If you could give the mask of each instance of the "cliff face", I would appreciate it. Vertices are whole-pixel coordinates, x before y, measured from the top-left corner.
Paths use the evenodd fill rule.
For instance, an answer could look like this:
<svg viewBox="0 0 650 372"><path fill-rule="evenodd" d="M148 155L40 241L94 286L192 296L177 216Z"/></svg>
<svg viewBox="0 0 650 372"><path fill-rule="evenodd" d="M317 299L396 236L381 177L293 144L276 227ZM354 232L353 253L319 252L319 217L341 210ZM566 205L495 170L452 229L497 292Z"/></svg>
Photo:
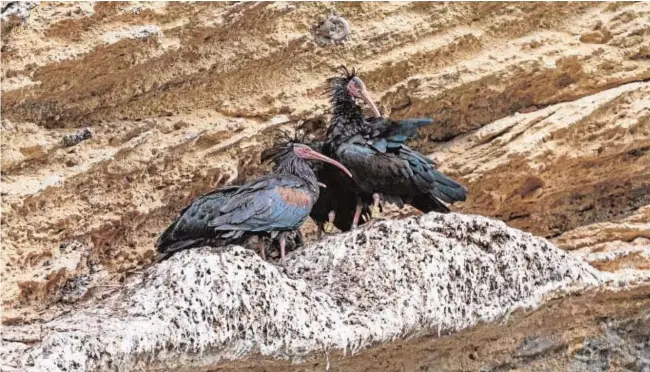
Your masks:
<svg viewBox="0 0 650 372"><path fill-rule="evenodd" d="M325 81L338 65L356 66L383 113L398 118L431 115L440 123L425 130L411 145L439 162L441 170L469 186L469 200L454 206L454 211L484 215L547 239L615 279L626 282L648 279L650 268L650 3L295 3L2 3L2 278L3 325L21 325L48 320L117 291L127 276L140 271L153 258L153 241L183 205L203 191L260 174L259 151L269 143L269 130L311 119L309 129L318 134L327 120L328 102L322 94ZM597 304L616 297L616 305L605 311L617 324L600 324L591 313L576 321L594 341L636 322L626 310L637 306L638 289L612 294L592 294ZM351 33L344 41L328 43L316 26L333 11L348 20ZM586 331L600 327L609 331L597 335ZM493 328L478 330L489 340ZM407 346L425 348L425 341Z"/></svg>
<svg viewBox="0 0 650 372"><path fill-rule="evenodd" d="M482 322L494 321L519 308L535 307L555 290L589 289L605 281L605 275L545 241L486 218L468 215L432 213L424 216L377 223L373 228L328 237L291 255L283 269L263 261L254 252L238 247L185 251L146 270L143 275L127 281L120 292L86 309L82 309L41 325L37 332L30 326L12 327L8 341L1 352L6 363L35 371L100 370L204 369L218 365L225 369L234 360L256 360L259 366L275 361L278 370L291 367L302 370L323 370L323 354L331 356L338 369L359 370L360 365L339 365L342 355L360 353L373 346L410 336L454 333ZM30 349L24 348L26 338L32 342Z"/></svg>

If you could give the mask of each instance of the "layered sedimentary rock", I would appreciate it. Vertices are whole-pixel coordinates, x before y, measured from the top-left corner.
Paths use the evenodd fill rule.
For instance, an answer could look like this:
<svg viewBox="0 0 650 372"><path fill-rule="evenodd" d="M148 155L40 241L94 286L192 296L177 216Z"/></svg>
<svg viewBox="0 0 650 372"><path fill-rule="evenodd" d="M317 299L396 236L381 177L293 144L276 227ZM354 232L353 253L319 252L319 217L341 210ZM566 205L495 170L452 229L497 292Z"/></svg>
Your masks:
<svg viewBox="0 0 650 372"><path fill-rule="evenodd" d="M548 240L593 266L615 282L642 284L650 275L650 28L649 3L311 3L89 3L9 2L2 5L2 321L4 325L35 325L110 296L152 261L154 239L191 198L214 187L239 182L265 171L259 164L259 153L276 127L292 127L308 119L307 130L321 135L329 114L324 82L338 65L356 66L383 113L398 118L429 115L440 122L424 130L410 145L438 160L441 170L469 186L469 200L453 207L456 212L484 215ZM476 358L463 360L435 353L430 357L452 369L510 365L516 367L528 359L552 364L554 353L566 352L567 358L598 350L604 340L645 321L629 309L639 309L644 287L615 293L591 292L580 295L575 306L570 298L542 306L536 318L541 333L552 335L547 306L558 306L558 313L571 314L570 306L588 309L577 313L574 330L561 330L563 337L541 342L539 357L510 357L516 341L491 345L488 340L506 331L492 323L479 327L482 351L462 353ZM463 335L432 341L408 341L385 346L394 355L423 355L428 348L444 349L444 342L469 344ZM333 16L346 19L350 32L345 39L323 34ZM608 350L608 363L629 352ZM488 355L505 355L485 365Z"/></svg>

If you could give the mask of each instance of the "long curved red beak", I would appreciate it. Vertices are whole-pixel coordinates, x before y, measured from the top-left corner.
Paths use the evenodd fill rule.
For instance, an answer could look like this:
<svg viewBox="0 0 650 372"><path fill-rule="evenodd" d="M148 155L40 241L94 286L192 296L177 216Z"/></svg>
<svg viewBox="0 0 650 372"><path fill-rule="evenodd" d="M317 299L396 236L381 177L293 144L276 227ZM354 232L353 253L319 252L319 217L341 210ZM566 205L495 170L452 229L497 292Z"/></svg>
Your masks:
<svg viewBox="0 0 650 372"><path fill-rule="evenodd" d="M340 163L308 147L306 147L303 151L302 157L306 159L313 160L317 160L325 162L333 165L340 169L345 173L351 178L353 177L350 171Z"/></svg>
<svg viewBox="0 0 650 372"><path fill-rule="evenodd" d="M367 91L364 86L364 88L361 92L361 97L364 102L370 106L374 114L377 118L381 117L381 114Z"/></svg>

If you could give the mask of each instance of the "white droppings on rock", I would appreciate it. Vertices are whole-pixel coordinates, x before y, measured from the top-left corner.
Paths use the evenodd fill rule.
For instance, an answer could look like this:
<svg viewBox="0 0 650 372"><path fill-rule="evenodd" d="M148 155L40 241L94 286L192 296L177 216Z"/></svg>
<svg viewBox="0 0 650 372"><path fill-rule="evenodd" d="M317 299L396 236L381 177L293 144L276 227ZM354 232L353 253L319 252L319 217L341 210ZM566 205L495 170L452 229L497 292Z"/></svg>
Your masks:
<svg viewBox="0 0 650 372"><path fill-rule="evenodd" d="M58 175L48 175L43 179L42 184L42 188L51 187L51 186L56 187L62 186L64 181L63 177L62 177Z"/></svg>
<svg viewBox="0 0 650 372"><path fill-rule="evenodd" d="M589 265L558 249L547 241L508 227L504 223L477 216L432 213L424 216L376 223L373 227L330 237L289 255L284 269L263 261L253 252L237 246L219 249L204 248L182 252L147 270L143 277L130 283L122 292L90 309L45 324L44 329L49 330L42 342L20 358L32 361L26 370L59 371L68 368L76 370L97 370L109 365L131 370L207 367L223 361L260 354L264 357L295 362L322 359L330 352L355 353L377 342L396 340L415 334L454 332L481 322L496 320L518 308L536 306L548 295L601 283L600 274ZM3 358L14 354L4 349Z"/></svg>
<svg viewBox="0 0 650 372"><path fill-rule="evenodd" d="M290 120L289 116L285 115L277 115L270 119L270 125L278 125L288 123Z"/></svg>
<svg viewBox="0 0 650 372"><path fill-rule="evenodd" d="M151 36L158 36L162 35L162 31L158 26L152 25L143 25L127 29L116 31L108 32L101 37L105 42L110 44L115 43L123 39L142 39L147 38Z"/></svg>
<svg viewBox="0 0 650 372"><path fill-rule="evenodd" d="M11 16L19 17L24 24L30 16L30 10L39 5L40 1L9 1L1 3L2 10L0 18L3 22L8 20Z"/></svg>

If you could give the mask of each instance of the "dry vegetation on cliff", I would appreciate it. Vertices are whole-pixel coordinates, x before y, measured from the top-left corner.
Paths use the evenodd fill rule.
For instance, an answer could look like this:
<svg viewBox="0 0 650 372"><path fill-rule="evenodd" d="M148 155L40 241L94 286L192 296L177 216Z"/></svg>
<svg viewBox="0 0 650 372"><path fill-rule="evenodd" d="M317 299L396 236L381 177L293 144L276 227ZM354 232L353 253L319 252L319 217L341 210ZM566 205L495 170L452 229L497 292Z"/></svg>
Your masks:
<svg viewBox="0 0 650 372"><path fill-rule="evenodd" d="M261 172L257 154L268 142L268 129L309 119L327 118L328 101L322 94L325 79L341 64L357 67L384 114L399 118L429 115L441 122L423 132L411 145L438 161L441 169L470 187L469 199L454 210L497 218L512 226L548 239L599 269L626 278L646 279L650 272L650 3L213 3L65 3L43 2L27 10L28 18L2 17L2 322L6 325L46 320L90 299L101 297L152 260L154 240L179 209L196 195L218 186L240 181ZM310 31L334 9L349 21L352 33L344 43L317 44ZM64 146L64 137L89 127L93 137L72 146Z"/></svg>

